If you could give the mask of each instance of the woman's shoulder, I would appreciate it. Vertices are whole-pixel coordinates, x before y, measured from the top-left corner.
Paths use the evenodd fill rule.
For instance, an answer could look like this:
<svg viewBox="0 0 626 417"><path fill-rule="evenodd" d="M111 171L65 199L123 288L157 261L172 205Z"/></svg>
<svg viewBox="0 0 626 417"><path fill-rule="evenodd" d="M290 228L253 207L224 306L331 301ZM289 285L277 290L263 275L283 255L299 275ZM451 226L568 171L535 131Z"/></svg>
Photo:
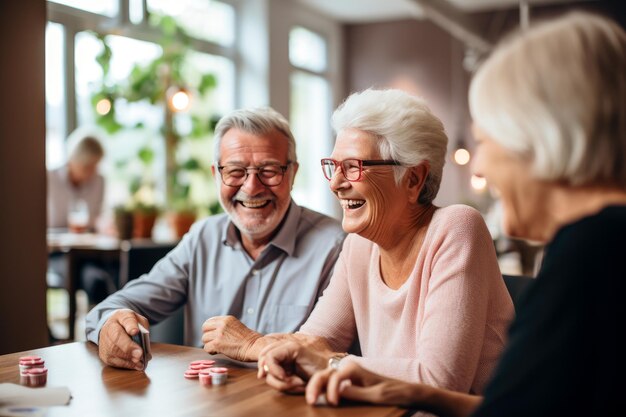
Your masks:
<svg viewBox="0 0 626 417"><path fill-rule="evenodd" d="M461 204L456 204L437 209L433 215L432 224L435 224L448 227L473 227L478 224L483 226L485 223L483 217L477 210L469 206Z"/></svg>
<svg viewBox="0 0 626 417"><path fill-rule="evenodd" d="M482 215L475 208L460 204L439 208L433 215L429 229L429 236L431 240L436 240L455 242L458 244L463 244L472 241L487 241L492 242L491 236Z"/></svg>

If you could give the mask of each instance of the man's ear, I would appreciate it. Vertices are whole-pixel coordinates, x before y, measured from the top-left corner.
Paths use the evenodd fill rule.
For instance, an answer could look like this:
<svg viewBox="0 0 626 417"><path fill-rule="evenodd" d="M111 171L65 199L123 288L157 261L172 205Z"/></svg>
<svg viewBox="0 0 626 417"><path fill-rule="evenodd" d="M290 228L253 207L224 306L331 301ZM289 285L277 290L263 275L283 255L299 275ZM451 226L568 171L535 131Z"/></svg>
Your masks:
<svg viewBox="0 0 626 417"><path fill-rule="evenodd" d="M407 193L407 197L410 203L417 203L420 194L424 186L426 179L428 176L430 169L428 162L424 162L419 165L413 167L409 167L407 173L405 177L405 181Z"/></svg>
<svg viewBox="0 0 626 417"><path fill-rule="evenodd" d="M215 165L211 165L211 172L213 177L216 178L217 178L216 175L216 170Z"/></svg>
<svg viewBox="0 0 626 417"><path fill-rule="evenodd" d="M291 179L291 188L292 190L295 181L295 177L297 173L299 166L300 165L296 162L292 162L291 164L293 171L293 175Z"/></svg>

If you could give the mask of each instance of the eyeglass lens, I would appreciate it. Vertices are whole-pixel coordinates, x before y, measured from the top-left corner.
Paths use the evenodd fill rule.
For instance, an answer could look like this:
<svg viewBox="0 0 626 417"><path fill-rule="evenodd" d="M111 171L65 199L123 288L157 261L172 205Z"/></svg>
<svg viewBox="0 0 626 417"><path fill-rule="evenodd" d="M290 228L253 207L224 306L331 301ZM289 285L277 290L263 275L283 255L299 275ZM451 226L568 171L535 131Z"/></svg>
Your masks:
<svg viewBox="0 0 626 417"><path fill-rule="evenodd" d="M253 172L262 184L268 186L275 186L281 184L284 174L284 168L278 165L269 165L262 167L251 167L247 168L236 166L225 166L221 167L221 173L223 184L230 186L238 186L243 185L251 171L257 171Z"/></svg>

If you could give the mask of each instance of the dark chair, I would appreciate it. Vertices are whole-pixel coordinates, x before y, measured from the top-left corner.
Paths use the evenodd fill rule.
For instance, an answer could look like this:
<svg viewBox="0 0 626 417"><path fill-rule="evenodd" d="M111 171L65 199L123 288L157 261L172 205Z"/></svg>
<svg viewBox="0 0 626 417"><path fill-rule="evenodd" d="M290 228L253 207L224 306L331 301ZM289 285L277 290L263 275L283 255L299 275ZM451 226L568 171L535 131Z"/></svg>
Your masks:
<svg viewBox="0 0 626 417"><path fill-rule="evenodd" d="M133 240L129 241L124 241L121 246L120 263L120 279L121 285L124 285L130 280L138 278L143 274L149 272L155 264L175 247L175 243L158 243L147 240ZM150 339L154 342L168 343L172 344L183 345L184 321L184 307L181 307L166 319L150 327Z"/></svg>
<svg viewBox="0 0 626 417"><path fill-rule="evenodd" d="M514 306L517 312L517 304L522 293L526 290L527 286L531 283L534 278L526 276L502 275L506 286L512 299Z"/></svg>

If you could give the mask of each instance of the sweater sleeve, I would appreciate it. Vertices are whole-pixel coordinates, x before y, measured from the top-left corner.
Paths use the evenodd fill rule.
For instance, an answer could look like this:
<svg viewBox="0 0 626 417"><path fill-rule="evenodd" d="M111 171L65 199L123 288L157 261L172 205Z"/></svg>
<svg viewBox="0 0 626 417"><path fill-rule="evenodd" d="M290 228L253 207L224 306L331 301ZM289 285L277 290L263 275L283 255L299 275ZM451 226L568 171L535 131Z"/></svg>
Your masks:
<svg viewBox="0 0 626 417"><path fill-rule="evenodd" d="M447 219L437 237L423 244L435 246L421 249L428 252L423 271L427 271L430 263L430 277L422 276L422 280L429 279L426 287L422 284L422 291L427 290L426 297L418 297L424 305L415 305L410 308L423 309L423 321L416 324L417 351L403 358L393 357L348 357L346 361L354 361L374 372L407 381L418 382L462 392L470 392L478 370L484 343L490 305L490 285L501 278L492 241L482 218L478 212L466 209ZM499 349L495 349L494 355L499 354ZM482 379L487 380L488 375L484 375Z"/></svg>
<svg viewBox="0 0 626 417"><path fill-rule="evenodd" d="M334 351L343 352L348 350L356 336L356 325L347 277L346 262L346 255L349 249L350 236L344 242L343 247L336 264L329 285L324 291L306 322L301 326L299 333L310 335L325 337Z"/></svg>

